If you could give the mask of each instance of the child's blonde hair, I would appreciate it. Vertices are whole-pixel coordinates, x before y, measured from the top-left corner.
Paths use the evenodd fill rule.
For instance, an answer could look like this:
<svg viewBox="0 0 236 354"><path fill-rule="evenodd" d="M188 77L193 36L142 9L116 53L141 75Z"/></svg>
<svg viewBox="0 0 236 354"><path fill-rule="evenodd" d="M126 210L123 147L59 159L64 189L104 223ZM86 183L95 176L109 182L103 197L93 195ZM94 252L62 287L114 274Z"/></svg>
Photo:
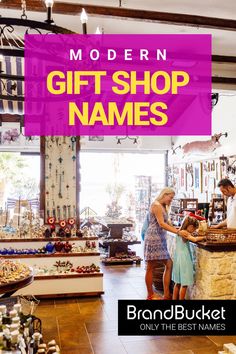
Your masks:
<svg viewBox="0 0 236 354"><path fill-rule="evenodd" d="M192 217L191 217L187 215L188 216L185 216L183 220L181 225L180 230L186 230L188 226L192 225L193 226L196 228L198 228L199 224L199 222L196 218Z"/></svg>

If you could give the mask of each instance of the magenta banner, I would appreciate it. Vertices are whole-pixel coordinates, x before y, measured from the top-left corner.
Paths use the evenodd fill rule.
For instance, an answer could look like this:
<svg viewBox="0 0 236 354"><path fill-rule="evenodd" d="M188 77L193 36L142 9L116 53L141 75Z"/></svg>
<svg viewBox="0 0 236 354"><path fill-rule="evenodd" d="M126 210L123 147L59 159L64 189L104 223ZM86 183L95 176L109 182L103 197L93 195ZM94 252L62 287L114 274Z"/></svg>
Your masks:
<svg viewBox="0 0 236 354"><path fill-rule="evenodd" d="M37 135L41 136L52 135L87 135L91 136L110 135L211 135L211 35L69 35L52 34L48 35L25 35L25 135Z"/></svg>

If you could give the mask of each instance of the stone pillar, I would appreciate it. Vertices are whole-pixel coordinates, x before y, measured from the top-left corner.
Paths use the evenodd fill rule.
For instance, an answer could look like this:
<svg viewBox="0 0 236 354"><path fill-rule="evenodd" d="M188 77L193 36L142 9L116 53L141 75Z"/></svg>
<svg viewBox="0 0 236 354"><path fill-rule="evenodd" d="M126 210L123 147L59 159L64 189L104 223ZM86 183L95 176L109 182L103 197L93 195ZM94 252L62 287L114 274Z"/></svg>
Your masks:
<svg viewBox="0 0 236 354"><path fill-rule="evenodd" d="M191 299L236 299L236 252L233 251L229 252L210 252L204 249L199 248L195 245L196 259L195 264L196 270L195 279L195 283L189 290L189 295Z"/></svg>

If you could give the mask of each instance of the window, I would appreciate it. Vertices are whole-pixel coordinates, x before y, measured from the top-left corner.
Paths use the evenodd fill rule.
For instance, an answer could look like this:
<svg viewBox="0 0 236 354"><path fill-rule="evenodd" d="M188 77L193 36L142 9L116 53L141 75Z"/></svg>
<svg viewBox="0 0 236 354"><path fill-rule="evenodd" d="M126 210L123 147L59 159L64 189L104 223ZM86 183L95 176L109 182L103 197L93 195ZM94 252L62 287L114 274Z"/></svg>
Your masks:
<svg viewBox="0 0 236 354"><path fill-rule="evenodd" d="M29 155L25 156L18 152L0 152L0 203L1 215L4 220L1 220L1 224L6 224L10 222L15 226L17 226L19 222L19 217L26 208L38 210L39 208L40 163L40 155Z"/></svg>
<svg viewBox="0 0 236 354"><path fill-rule="evenodd" d="M156 196L158 192L164 185L164 153L126 153L86 152L80 152L81 170L81 180L80 211L87 207L91 209L91 213L95 212L98 216L125 217L130 217L142 221L151 202Z"/></svg>

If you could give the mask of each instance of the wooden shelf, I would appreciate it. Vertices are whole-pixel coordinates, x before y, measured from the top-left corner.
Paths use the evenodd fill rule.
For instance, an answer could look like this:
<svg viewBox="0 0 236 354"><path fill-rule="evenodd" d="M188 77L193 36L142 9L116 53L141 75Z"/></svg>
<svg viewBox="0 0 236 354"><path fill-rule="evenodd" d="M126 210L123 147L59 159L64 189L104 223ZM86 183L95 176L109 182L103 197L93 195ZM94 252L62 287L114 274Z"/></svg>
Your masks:
<svg viewBox="0 0 236 354"><path fill-rule="evenodd" d="M126 265L137 263L135 264L140 264L141 262L141 260L137 261L135 261L129 260L131 261L126 260L122 261L123 260L115 261L105 261L105 260L101 262L105 265L117 265L128 264Z"/></svg>
<svg viewBox="0 0 236 354"><path fill-rule="evenodd" d="M105 259L101 262L105 265L121 265L125 264L130 265L134 263L139 264L141 263L142 259L137 260L127 259L121 260L123 259L116 260L112 260L110 261Z"/></svg>
<svg viewBox="0 0 236 354"><path fill-rule="evenodd" d="M37 295L37 298L42 299L47 299L64 298L81 297L95 297L100 296L104 294L104 291L92 291L88 292L84 292L60 294L54 293L56 294L51 294Z"/></svg>
<svg viewBox="0 0 236 354"><path fill-rule="evenodd" d="M225 243L216 242L214 243L209 243L202 241L201 242L195 243L192 244L195 245L195 246L206 250L212 252L235 252L236 250L236 243L231 242Z"/></svg>
<svg viewBox="0 0 236 354"><path fill-rule="evenodd" d="M92 237L82 238L76 237L62 238L58 237L56 238L14 238L8 239L4 238L0 238L0 243L9 242L40 242L44 241L47 242L52 241L50 242L56 241L60 241L64 242L69 241L73 242L74 241L83 241L92 240L90 241L98 240L98 237Z"/></svg>
<svg viewBox="0 0 236 354"><path fill-rule="evenodd" d="M116 241L99 241L100 244L110 246L112 244L123 244L128 245L141 244L141 241L127 241L120 240Z"/></svg>
<svg viewBox="0 0 236 354"><path fill-rule="evenodd" d="M50 253L40 254L33 254L35 255L28 254L24 254L6 255L2 255L0 256L9 259L28 258L51 258L56 257L54 258L68 257L66 258L73 257L81 257L94 256L98 256L101 254L97 252L75 253L72 253L68 252L70 253L54 253L48 254Z"/></svg>
<svg viewBox="0 0 236 354"><path fill-rule="evenodd" d="M36 275L34 278L35 281L40 280L57 279L61 279L78 278L103 277L103 273L99 272L95 273L78 273L74 272L74 273L63 274L53 275Z"/></svg>
<svg viewBox="0 0 236 354"><path fill-rule="evenodd" d="M15 248L19 250L28 249L39 249L46 245L49 241L53 243L58 241L65 242L67 241L78 246L85 246L85 241L94 241L96 244L96 248L88 249L88 252L78 252L74 253L70 252L41 253L37 254L22 254L0 255L4 259L19 260L31 267L40 268L45 267L50 268L58 261L65 262L69 261L77 266L88 266L93 263L98 266L100 261L100 254L98 251L98 237L88 237L84 238L78 237L62 238L58 237L52 238L45 238L24 238L0 239L1 249ZM42 272L35 276L33 282L24 288L16 292L16 295L26 295L33 294L40 298L62 297L69 296L84 296L88 295L95 296L103 294L103 273L81 273L73 272L61 274L59 273L46 275Z"/></svg>

